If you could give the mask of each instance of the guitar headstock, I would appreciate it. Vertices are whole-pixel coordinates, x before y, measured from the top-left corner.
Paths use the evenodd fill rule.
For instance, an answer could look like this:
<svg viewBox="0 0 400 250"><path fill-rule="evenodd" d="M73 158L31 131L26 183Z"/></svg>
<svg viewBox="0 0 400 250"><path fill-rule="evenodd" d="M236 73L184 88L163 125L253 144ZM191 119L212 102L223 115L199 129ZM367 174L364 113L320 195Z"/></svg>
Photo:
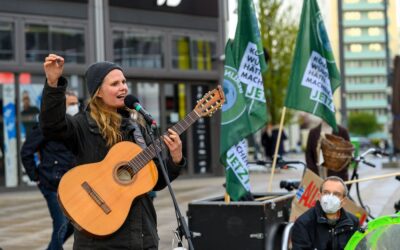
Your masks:
<svg viewBox="0 0 400 250"><path fill-rule="evenodd" d="M199 116L204 117L208 115L208 116L212 116L223 104L225 102L225 98L223 90L220 84L219 86L218 84L217 88L212 90L207 93L199 100L198 101L196 106L194 109Z"/></svg>

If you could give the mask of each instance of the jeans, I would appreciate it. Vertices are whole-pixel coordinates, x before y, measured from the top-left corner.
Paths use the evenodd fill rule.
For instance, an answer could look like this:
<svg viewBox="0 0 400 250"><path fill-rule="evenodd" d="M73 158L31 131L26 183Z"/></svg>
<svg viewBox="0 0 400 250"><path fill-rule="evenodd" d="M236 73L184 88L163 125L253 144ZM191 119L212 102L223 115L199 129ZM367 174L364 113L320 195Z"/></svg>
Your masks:
<svg viewBox="0 0 400 250"><path fill-rule="evenodd" d="M49 211L52 219L53 229L51 240L48 246L47 250L63 250L62 244L72 235L73 231L73 227L72 225L64 214L58 202L57 196L57 192L50 190L42 185L39 184L38 186L43 195L46 200Z"/></svg>

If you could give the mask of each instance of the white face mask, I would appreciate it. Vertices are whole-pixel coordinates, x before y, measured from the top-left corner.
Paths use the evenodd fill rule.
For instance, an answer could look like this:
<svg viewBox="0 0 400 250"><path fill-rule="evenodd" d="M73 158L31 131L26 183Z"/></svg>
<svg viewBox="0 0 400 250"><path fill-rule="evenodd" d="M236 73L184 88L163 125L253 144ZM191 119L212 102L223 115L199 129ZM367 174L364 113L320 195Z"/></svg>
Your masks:
<svg viewBox="0 0 400 250"><path fill-rule="evenodd" d="M321 197L320 202L322 208L325 213L330 214L336 213L340 208L341 206L341 202L339 198L332 194L326 194Z"/></svg>
<svg viewBox="0 0 400 250"><path fill-rule="evenodd" d="M72 116L73 116L79 112L79 108L78 104L73 104L75 105L69 105L66 109L66 113Z"/></svg>

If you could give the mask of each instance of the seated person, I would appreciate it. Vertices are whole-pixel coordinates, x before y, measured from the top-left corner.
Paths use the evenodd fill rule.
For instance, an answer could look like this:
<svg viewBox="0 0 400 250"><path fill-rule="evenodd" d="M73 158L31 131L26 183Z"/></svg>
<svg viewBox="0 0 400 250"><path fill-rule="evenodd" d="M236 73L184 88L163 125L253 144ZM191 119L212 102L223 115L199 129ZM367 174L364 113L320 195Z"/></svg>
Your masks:
<svg viewBox="0 0 400 250"><path fill-rule="evenodd" d="M346 211L342 208L346 197L348 193L347 187L344 183L342 179L336 176L330 176L325 179L321 185L320 189L321 197L316 203L316 205L308 210L295 221L292 230L292 242L293 250L306 249L316 249L321 250L328 249L333 250L340 249L344 249L347 243L354 233L358 229L359 223L358 219L352 214Z"/></svg>

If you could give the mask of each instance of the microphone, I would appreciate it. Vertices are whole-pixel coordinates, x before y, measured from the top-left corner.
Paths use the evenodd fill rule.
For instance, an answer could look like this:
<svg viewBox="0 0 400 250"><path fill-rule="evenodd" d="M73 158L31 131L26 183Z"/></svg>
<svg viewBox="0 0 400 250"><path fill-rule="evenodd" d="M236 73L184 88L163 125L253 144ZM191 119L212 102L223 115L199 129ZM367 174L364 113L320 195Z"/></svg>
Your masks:
<svg viewBox="0 0 400 250"><path fill-rule="evenodd" d="M145 120L148 125L156 125L156 122L152 117L140 104L138 98L132 95L127 95L124 100L124 105L130 109L134 109L138 112L143 116Z"/></svg>

